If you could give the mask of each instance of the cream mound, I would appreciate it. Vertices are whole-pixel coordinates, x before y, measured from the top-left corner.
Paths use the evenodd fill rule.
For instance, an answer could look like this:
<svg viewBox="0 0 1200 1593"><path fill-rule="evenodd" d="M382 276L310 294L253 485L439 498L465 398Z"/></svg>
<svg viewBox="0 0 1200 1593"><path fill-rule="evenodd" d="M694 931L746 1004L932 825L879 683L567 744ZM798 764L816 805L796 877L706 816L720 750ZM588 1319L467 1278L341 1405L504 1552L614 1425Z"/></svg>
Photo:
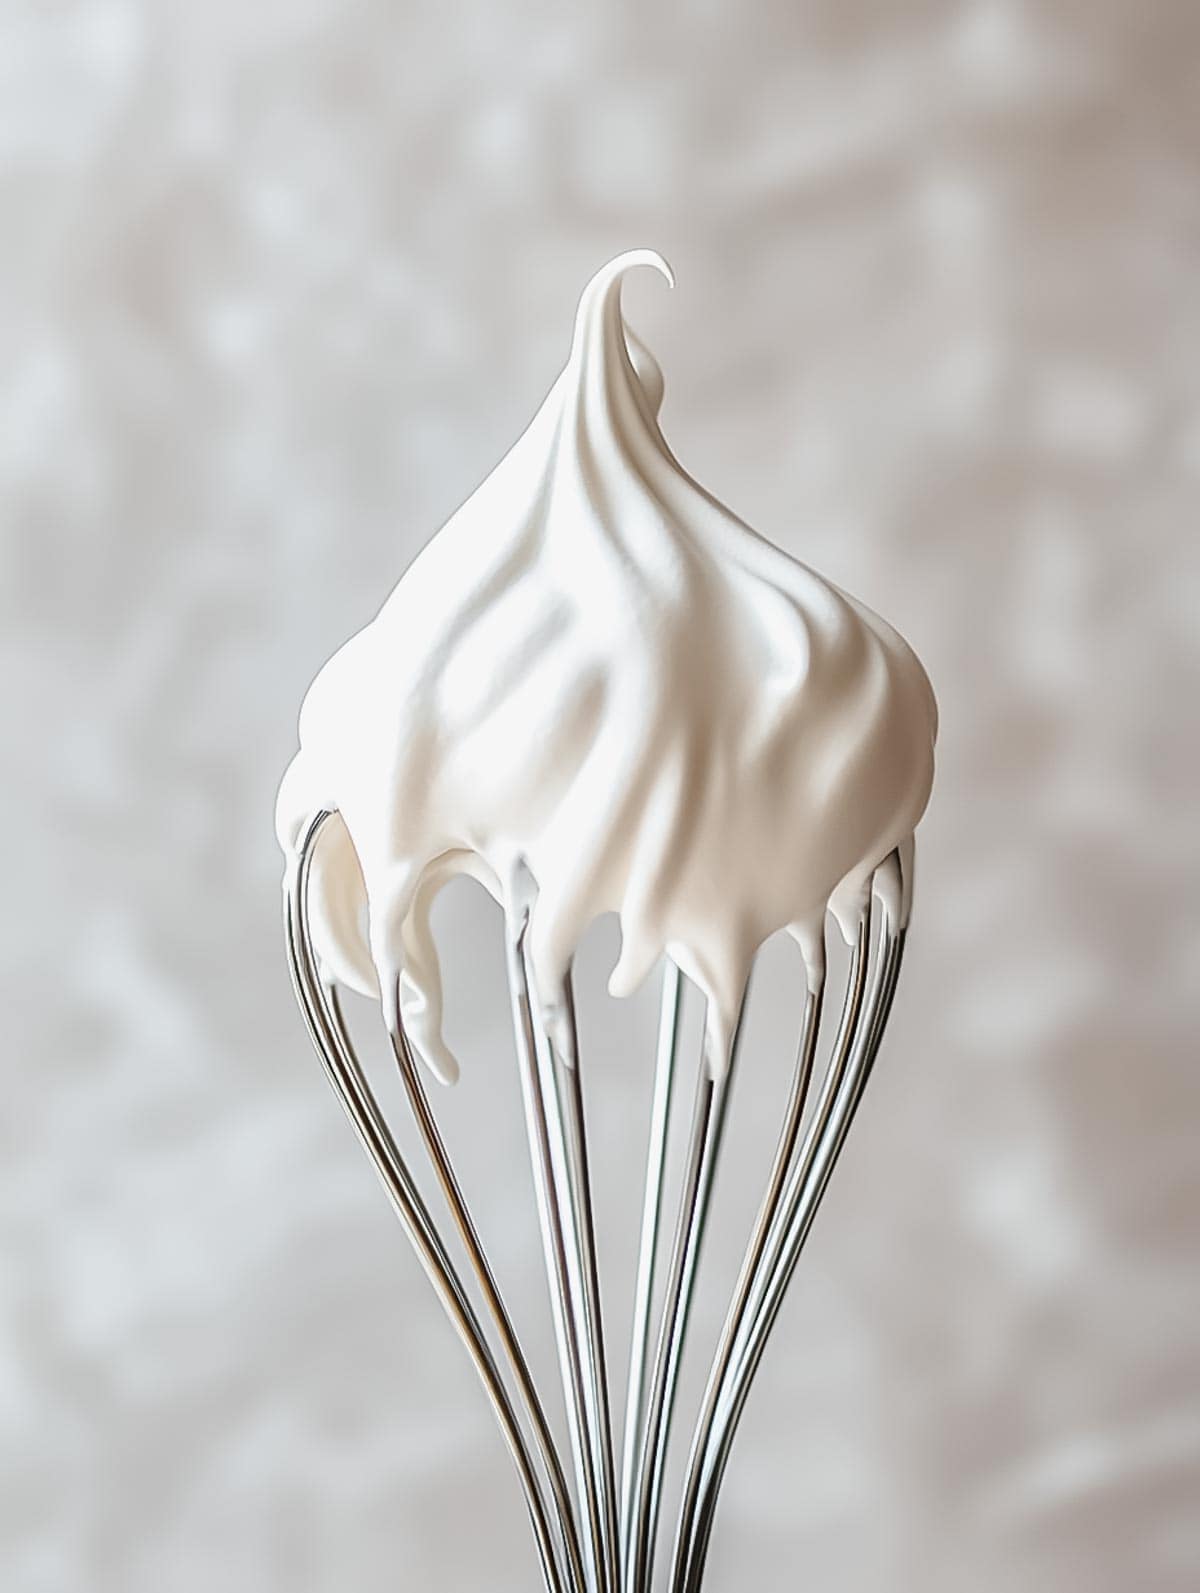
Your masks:
<svg viewBox="0 0 1200 1593"><path fill-rule="evenodd" d="M311 685L300 714L300 746L278 793L277 831L291 868L306 824L319 809L337 810L316 844L310 888L311 929L324 976L382 999L436 1075L450 1082L458 1070L442 1039L442 989L429 912L438 889L457 873L477 877L514 919L531 903L528 942L536 991L552 1033L561 1032L564 984L579 937L600 913L618 913L623 941L609 991L627 995L665 951L707 996L707 1063L724 1068L755 949L785 927L802 947L811 979L821 972L826 911L850 934L876 865L895 847L907 848L930 794L937 710L925 672L903 638L867 608L759 536L696 483L675 460L658 426L662 373L622 320L620 281L637 264L671 272L657 253L636 250L605 265L581 296L569 361L524 435L410 566L376 618L334 654Z"/></svg>

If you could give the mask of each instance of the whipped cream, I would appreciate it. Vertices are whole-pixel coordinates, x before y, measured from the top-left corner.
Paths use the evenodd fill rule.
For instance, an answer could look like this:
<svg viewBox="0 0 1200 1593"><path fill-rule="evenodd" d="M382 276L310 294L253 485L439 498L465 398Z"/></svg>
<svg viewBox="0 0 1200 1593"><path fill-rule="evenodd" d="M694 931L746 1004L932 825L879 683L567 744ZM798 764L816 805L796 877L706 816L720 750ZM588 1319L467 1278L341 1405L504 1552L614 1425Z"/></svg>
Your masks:
<svg viewBox="0 0 1200 1593"><path fill-rule="evenodd" d="M601 913L618 913L623 941L608 989L627 995L665 952L707 996L706 1055L715 1072L725 1068L749 969L759 944L783 928L799 942L812 981L822 974L826 911L851 935L875 866L895 847L908 848L931 791L937 708L925 672L904 640L869 609L759 536L696 483L675 460L657 424L664 386L658 366L622 320L620 282L631 267L650 264L674 280L659 254L635 250L606 264L581 295L568 363L521 439L413 562L377 616L321 668L300 710L300 748L278 792L277 831L291 867L306 823L320 809L337 810L317 841L309 893L313 939L326 977L375 996L442 1080L458 1074L442 1036L441 980L429 909L450 877L471 874L514 916L531 900L528 941L535 986L552 1033L560 1033L565 979L582 932Z"/></svg>

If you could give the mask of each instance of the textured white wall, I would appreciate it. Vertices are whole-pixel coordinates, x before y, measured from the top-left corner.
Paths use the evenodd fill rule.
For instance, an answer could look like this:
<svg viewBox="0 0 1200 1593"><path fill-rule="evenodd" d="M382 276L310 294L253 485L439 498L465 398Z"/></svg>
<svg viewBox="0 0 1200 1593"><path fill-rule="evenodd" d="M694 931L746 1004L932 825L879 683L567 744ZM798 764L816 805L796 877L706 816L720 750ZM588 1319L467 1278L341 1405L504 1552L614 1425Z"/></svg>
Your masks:
<svg viewBox="0 0 1200 1593"><path fill-rule="evenodd" d="M686 464L755 524L893 617L925 657L944 706L939 785L923 832L918 917L889 1047L812 1243L733 1464L713 1559L713 1593L834 1583L857 1593L1176 1593L1194 1587L1200 1552L1197 798L1200 432L1200 17L1191 3L859 4L541 5L11 0L0 11L0 438L7 874L0 928L9 1001L1 1157L0 1564L7 1593L285 1593L534 1586L533 1556L506 1460L466 1368L307 1049L282 966L271 808L305 682L521 428L564 357L575 293L608 253L648 242L672 259L680 288L632 280L628 308L667 366L666 430ZM524 1317L546 1346L521 1165L494 915L466 888L449 893L441 918L468 1079L450 1109ZM623 1307L653 993L615 1010L594 993L613 938L602 925L583 955L612 1305ZM745 1085L711 1279L727 1278L775 1097ZM771 947L752 1035L751 1067L785 1058L795 1017L794 965Z"/></svg>

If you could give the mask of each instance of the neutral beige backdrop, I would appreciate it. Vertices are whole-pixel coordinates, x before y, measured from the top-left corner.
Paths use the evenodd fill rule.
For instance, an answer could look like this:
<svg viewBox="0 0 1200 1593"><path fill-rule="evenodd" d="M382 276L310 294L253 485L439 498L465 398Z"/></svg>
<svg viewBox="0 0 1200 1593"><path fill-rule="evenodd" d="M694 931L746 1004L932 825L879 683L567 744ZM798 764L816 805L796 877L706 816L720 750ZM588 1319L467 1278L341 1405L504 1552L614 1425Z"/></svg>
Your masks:
<svg viewBox="0 0 1200 1593"><path fill-rule="evenodd" d="M859 1593L1185 1593L1200 1567L1200 1156L1197 701L1200 696L1200 12L1187 0L643 5L397 4L379 0L7 0L0 9L0 525L3 529L4 965L8 1007L0 1169L0 1578L7 1593L388 1593L400 1588L529 1593L536 1572L514 1482L470 1375L307 1048L283 971L271 805L305 683L522 427L564 358L575 293L609 253L649 243L672 259L680 286L630 282L629 313L667 367L666 431L687 466L761 529L887 613L923 653L944 709L937 792L922 834L917 923L889 1046L812 1242L735 1456L713 1555L713 1593L835 1585ZM548 1349L516 1110L495 914L464 886L439 914L467 1080L447 1109L523 1324ZM614 935L601 924L581 956L610 1310L625 1315L654 992L616 1008L597 994ZM712 1333L777 1106L798 1005L794 962L768 948L697 1333Z"/></svg>

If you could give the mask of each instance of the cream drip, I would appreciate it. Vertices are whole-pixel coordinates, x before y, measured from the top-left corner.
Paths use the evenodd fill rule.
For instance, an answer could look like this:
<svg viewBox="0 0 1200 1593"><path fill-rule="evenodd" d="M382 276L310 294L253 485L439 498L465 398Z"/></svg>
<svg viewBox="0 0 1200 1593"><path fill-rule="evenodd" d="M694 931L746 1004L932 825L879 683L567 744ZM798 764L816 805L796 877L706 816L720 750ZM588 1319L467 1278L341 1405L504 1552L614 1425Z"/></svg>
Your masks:
<svg viewBox="0 0 1200 1593"><path fill-rule="evenodd" d="M280 786L276 828L291 867L305 822L320 808L335 809L314 854L309 903L314 941L327 976L383 1001L435 1073L450 1082L458 1069L442 1038L441 973L429 923L432 899L451 876L472 874L512 913L530 896L529 944L535 984L553 1033L572 956L587 925L604 912L618 913L623 943L608 989L627 995L665 952L707 995L706 1051L713 1070L724 1068L750 965L760 943L781 928L795 936L813 978L822 967L826 910L849 935L876 865L896 846L907 849L930 794L937 710L925 672L905 641L872 611L760 537L696 483L674 459L657 424L663 377L621 317L620 281L637 264L672 273L657 253L636 250L605 265L581 295L569 361L521 439L408 568L377 617L342 647L317 674L300 711L300 748Z"/></svg>

